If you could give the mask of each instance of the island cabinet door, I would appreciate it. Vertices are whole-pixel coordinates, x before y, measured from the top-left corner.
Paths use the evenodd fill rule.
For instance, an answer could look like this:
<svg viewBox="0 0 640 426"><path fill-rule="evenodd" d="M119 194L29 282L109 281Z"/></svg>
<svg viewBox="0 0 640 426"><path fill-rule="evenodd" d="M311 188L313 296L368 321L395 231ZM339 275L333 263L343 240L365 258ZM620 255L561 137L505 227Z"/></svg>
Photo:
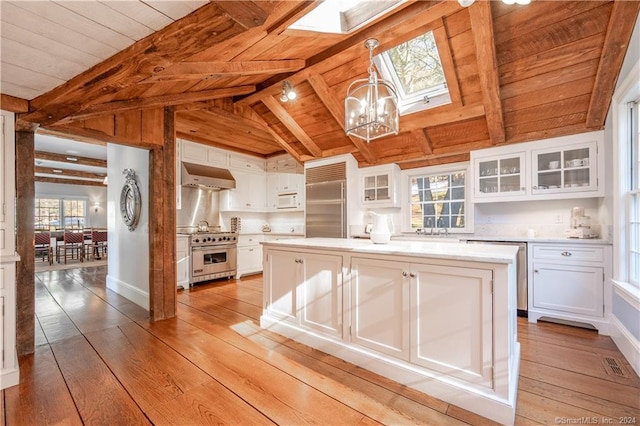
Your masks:
<svg viewBox="0 0 640 426"><path fill-rule="evenodd" d="M411 270L411 362L464 380L492 388L493 384L492 371L492 308L492 271L477 269L435 265L413 264Z"/></svg>
<svg viewBox="0 0 640 426"><path fill-rule="evenodd" d="M353 257L351 265L351 342L399 358L408 360L409 356L409 286L409 264L397 262Z"/></svg>
<svg viewBox="0 0 640 426"><path fill-rule="evenodd" d="M298 267L300 259L299 254L286 251L269 250L266 257L265 282L269 284L265 290L265 299L266 309L270 315L282 319L297 322L296 311L297 307L296 294L296 289L298 282Z"/></svg>
<svg viewBox="0 0 640 426"><path fill-rule="evenodd" d="M300 258L298 265L300 272L298 291L299 321L302 325L331 336L342 338L343 319L342 310L342 256L304 253Z"/></svg>

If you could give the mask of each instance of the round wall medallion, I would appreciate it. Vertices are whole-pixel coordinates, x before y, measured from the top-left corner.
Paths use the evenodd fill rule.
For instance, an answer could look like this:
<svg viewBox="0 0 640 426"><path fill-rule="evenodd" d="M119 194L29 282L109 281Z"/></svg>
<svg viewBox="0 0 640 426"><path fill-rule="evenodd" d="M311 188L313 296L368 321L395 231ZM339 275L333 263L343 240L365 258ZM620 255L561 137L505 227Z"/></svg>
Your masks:
<svg viewBox="0 0 640 426"><path fill-rule="evenodd" d="M124 222L130 231L134 230L138 222L141 210L141 194L137 184L135 172L131 169L125 169L122 174L126 174L126 180L121 191L120 202L120 211Z"/></svg>

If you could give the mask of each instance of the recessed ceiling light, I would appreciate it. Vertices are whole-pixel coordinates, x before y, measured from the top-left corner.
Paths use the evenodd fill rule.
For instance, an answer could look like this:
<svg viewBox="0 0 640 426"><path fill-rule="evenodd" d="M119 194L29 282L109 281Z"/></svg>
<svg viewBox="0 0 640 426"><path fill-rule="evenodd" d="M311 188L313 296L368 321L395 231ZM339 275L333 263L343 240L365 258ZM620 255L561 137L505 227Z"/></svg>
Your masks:
<svg viewBox="0 0 640 426"><path fill-rule="evenodd" d="M75 162L79 160L75 157L70 157L68 156L67 155L66 160L70 161L74 161Z"/></svg>
<svg viewBox="0 0 640 426"><path fill-rule="evenodd" d="M53 173L61 173L59 174L63 173L63 171L59 169L53 169Z"/></svg>

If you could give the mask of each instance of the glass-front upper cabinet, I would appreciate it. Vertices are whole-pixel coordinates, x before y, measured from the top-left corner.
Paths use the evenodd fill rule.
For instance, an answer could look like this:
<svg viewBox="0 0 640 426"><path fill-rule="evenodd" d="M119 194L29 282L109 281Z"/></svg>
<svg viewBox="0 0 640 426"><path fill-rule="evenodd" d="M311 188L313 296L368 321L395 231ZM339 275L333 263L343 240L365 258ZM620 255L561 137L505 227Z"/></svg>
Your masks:
<svg viewBox="0 0 640 426"><path fill-rule="evenodd" d="M494 197L507 198L511 196L520 196L526 193L525 176L525 153L521 152L506 155L477 158L474 161L475 175L476 179L475 192L475 196L479 198L490 198Z"/></svg>
<svg viewBox="0 0 640 426"><path fill-rule="evenodd" d="M598 187L596 171L596 142L574 145L559 148L532 151L532 194L542 194L558 192L573 192L596 191Z"/></svg>
<svg viewBox="0 0 640 426"><path fill-rule="evenodd" d="M397 188L399 179L399 167L395 164L376 166L368 168L362 170L361 175L362 181L362 203L366 205L381 207L397 207L399 204L399 197Z"/></svg>

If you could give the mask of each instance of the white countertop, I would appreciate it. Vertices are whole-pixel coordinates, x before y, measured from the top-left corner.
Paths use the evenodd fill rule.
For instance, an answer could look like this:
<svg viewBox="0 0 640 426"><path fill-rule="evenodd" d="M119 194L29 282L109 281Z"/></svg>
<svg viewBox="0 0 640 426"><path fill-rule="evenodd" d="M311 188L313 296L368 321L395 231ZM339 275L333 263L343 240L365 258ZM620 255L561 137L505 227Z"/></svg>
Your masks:
<svg viewBox="0 0 640 426"><path fill-rule="evenodd" d="M468 241L506 242L544 243L561 244L612 245L611 241L604 239L577 239L562 237L539 237L513 236L461 234L451 234L438 236L434 235L400 234L392 236L392 241L399 241L403 240L410 241L419 241L436 242L440 240L443 242Z"/></svg>
<svg viewBox="0 0 640 426"><path fill-rule="evenodd" d="M279 246L284 247L308 249L333 250L360 253L369 253L445 259L452 260L460 260L491 263L510 263L514 262L518 247L495 245L486 246L461 243L451 243L404 241L392 241L388 244L375 244L369 240L361 239L315 238L300 238L265 242L261 244L275 247Z"/></svg>

